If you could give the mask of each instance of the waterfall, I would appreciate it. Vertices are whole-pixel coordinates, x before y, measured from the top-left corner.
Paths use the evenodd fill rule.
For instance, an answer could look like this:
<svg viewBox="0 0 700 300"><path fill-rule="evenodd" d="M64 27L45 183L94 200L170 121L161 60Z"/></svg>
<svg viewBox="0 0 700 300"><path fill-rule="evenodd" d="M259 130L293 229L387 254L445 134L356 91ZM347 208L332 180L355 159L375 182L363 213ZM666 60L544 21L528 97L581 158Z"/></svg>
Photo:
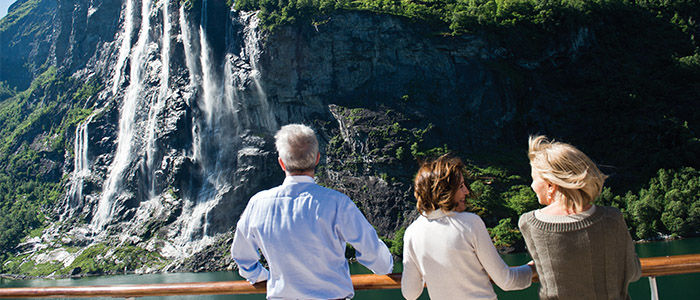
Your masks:
<svg viewBox="0 0 700 300"><path fill-rule="evenodd" d="M184 46L185 60L186 65L189 75L189 84L187 89L192 90L196 90L198 87L198 81L199 67L197 63L197 59L194 53L199 53L198 49L192 49L196 46L192 42L192 33L189 25L186 19L185 5L181 4L179 11L179 25L181 30L183 46ZM199 138L198 129L196 123L192 128L192 135L195 140L192 144L196 145L199 143L198 138ZM192 147L193 151L192 156L196 161L199 156L198 147Z"/></svg>
<svg viewBox="0 0 700 300"><path fill-rule="evenodd" d="M170 17L169 6L169 2L165 1L162 5L163 23L163 31L161 47L161 65L159 93L156 104L149 108L147 127L146 161L147 172L146 173L150 175L149 179L150 181L148 194L150 199L156 198L156 187L155 185L157 177L155 173L156 169L156 153L157 149L155 144L156 138L158 119L158 114L164 110L166 100L170 94L170 56L171 34L172 27Z"/></svg>
<svg viewBox="0 0 700 300"><path fill-rule="evenodd" d="M226 91L226 99L230 106L235 120L240 123L237 127L261 127L270 132L274 132L278 127L275 117L270 109L266 94L260 81L261 74L257 64L261 51L260 49L259 22L255 12L240 12L241 19L244 21L243 36L243 45L237 58L230 54L231 58L227 59L225 83ZM236 88L246 85L246 80L250 80L255 87L255 94L251 100ZM242 61L243 65L235 66L232 63L237 59ZM248 102L254 101L257 105L249 105Z"/></svg>
<svg viewBox="0 0 700 300"><path fill-rule="evenodd" d="M203 0L202 19L202 24L199 29L199 39L201 52L200 56L202 71L202 97L204 104L202 108L206 116L206 120L208 124L216 125L213 119L217 109L222 107L221 99L222 99L220 78L218 79L213 55L210 44L209 44L206 31L206 16L207 0Z"/></svg>
<svg viewBox="0 0 700 300"><path fill-rule="evenodd" d="M129 55L130 51L131 41L131 37L133 32L134 2L133 0L127 0L125 12L124 17L124 32L121 36L121 45L119 49L119 54L116 65L114 70L112 91L112 95L116 95L118 93L118 89L121 82L121 73L124 66L125 62Z"/></svg>
<svg viewBox="0 0 700 300"><path fill-rule="evenodd" d="M261 52L260 48L259 25L259 20L257 17L249 19L248 26L245 27L244 32L245 55L242 56L247 58L251 68L251 77L258 93L257 101L260 108L259 114L263 115L260 117L261 125L271 131L275 130L277 126L274 117L271 113L266 94L261 86L260 79L261 74L257 64Z"/></svg>
<svg viewBox="0 0 700 300"><path fill-rule="evenodd" d="M132 161L132 149L135 143L134 138L135 122L139 100L142 99L143 83L146 59L146 47L149 41L150 18L151 0L143 0L141 12L141 24L137 43L131 54L129 85L125 94L119 120L119 129L117 141L117 149L99 202L97 211L93 217L92 226L94 230L101 230L111 218L112 208L115 199L119 195L124 172ZM124 47L129 47L130 45L123 43L119 53L125 52ZM127 8L133 5L131 0L127 0ZM134 17L126 15L124 19L130 19ZM130 32L125 32L126 36ZM127 13L131 12L127 9Z"/></svg>
<svg viewBox="0 0 700 300"><path fill-rule="evenodd" d="M94 116L94 114L88 117L85 121L77 126L75 131L74 148L74 170L71 176L71 183L67 195L69 206L74 207L80 206L82 199L82 190L84 179L91 174L89 166L88 153L89 140L88 131L88 126Z"/></svg>
<svg viewBox="0 0 700 300"><path fill-rule="evenodd" d="M156 229L165 234L155 238L165 242L160 252L169 257L183 257L199 250L210 242L222 227L208 224L213 219L221 220L221 207L231 208L229 201L238 201L239 189L233 185L246 170L239 170L239 154L251 140L260 141L259 132L273 132L278 126L267 101L257 64L261 51L261 47L255 14L243 13L242 34L227 31L226 50L222 58L222 43L217 43L221 37L211 35L222 28L223 14L214 14L214 3L202 0L200 22L192 21L184 3L176 4L165 1L141 0L126 0L123 12L123 35L117 39L118 52L111 90L114 99L121 104L114 151L102 185L102 191L94 207L90 228L98 239L105 237L107 224L121 230L118 239L132 241L144 233ZM186 169L180 169L184 184L171 186L181 193L162 193L163 184L173 184L169 175L163 176L162 171L169 171L173 150L166 140L160 129L165 125L168 102L184 99L190 108L191 143L190 147L184 146L178 154L186 156ZM79 194L82 183L76 175L71 190ZM152 220L155 216L166 223L154 226ZM162 34L156 17L162 13ZM76 168L87 164L76 160ZM85 144L81 130L80 145ZM130 224L114 223L117 219ZM231 38L244 37L239 40L227 40ZM183 69L177 68L178 63L184 65ZM75 174L83 174L76 169Z"/></svg>
<svg viewBox="0 0 700 300"><path fill-rule="evenodd" d="M194 199L187 199L185 209L182 215L187 217L180 220L182 230L178 244L183 247L196 236L206 237L207 229L206 216L217 203L217 193L222 190L222 186L230 184L220 178L226 169L231 169L230 165L222 168L221 164L225 159L226 155L222 155L222 145L233 147L226 135L228 133L226 124L221 124L220 120L227 110L222 102L223 94L222 82L218 74L216 60L207 38L208 6L208 1L204 0L202 4L201 20L198 32L199 60L195 60L196 52L192 49L195 45L191 28L182 15L180 16L183 34L187 64L191 80L197 80L190 84L198 85L201 91L198 104L205 118L193 121L193 160L202 166L203 183Z"/></svg>

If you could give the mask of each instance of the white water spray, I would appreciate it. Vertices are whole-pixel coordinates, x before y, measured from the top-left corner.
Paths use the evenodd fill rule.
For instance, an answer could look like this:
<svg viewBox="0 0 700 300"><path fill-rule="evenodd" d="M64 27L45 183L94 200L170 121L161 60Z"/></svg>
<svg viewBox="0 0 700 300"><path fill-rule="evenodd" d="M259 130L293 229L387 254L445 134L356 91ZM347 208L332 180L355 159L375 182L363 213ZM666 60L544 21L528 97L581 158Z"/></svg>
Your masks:
<svg viewBox="0 0 700 300"><path fill-rule="evenodd" d="M113 79L112 94L122 97L114 157L103 184L102 196L98 199L90 228L98 234L111 222L116 211L121 211L121 200L140 200L135 211L131 201L126 208L133 217L128 221L136 226L124 228L118 238L133 239L140 233L141 225L151 225L149 220L155 216L169 220L163 254L181 257L196 252L214 238L210 231L216 225L207 223L212 219L221 217L213 212L224 201L232 201L237 193L233 185L239 151L243 145L241 135L248 135L247 129L275 131L277 125L263 89L257 63L261 52L256 18L252 14L246 15L244 41L230 41L241 44L240 57L233 53L226 53L225 62L218 58L217 37L209 36L208 23L207 9L210 3L203 0L199 29L189 22L185 6L180 4L178 20L171 14L175 4L162 2L155 5L163 17L162 35L150 28L152 0L126 0L123 20L132 20L131 24L124 24L124 34L120 41L119 56ZM193 177L190 184L186 183L179 194L161 193L157 189L159 170L166 161L158 144L160 129L168 101L185 99L192 110L192 147L186 147L192 167L180 174ZM177 50L184 51L184 61L190 82L183 86L180 69L171 70L171 60L179 58ZM132 23L138 19L139 2L141 6L140 27ZM170 211L172 205L179 205L178 212ZM173 41L182 41L183 49ZM175 34L178 21L180 31ZM134 190L127 189L127 182ZM200 173L189 174L190 170ZM133 180L147 180L141 183Z"/></svg>
<svg viewBox="0 0 700 300"><path fill-rule="evenodd" d="M260 126L273 133L278 127L275 117L270 109L266 94L260 81L261 73L257 65L258 60L261 52L260 47L259 24L259 20L256 16L256 13L241 13L246 24L243 30L244 46L241 50L240 57L246 61L250 68L248 77L251 79L256 89L257 97L250 99L258 102L253 112L243 107L243 114L242 118L246 119L245 126ZM237 95L236 91L231 91L234 93L227 96L233 100L232 103L240 103L247 102L246 99L241 99L241 95ZM232 85L237 84L232 82Z"/></svg>
<svg viewBox="0 0 700 300"><path fill-rule="evenodd" d="M207 229L206 216L217 203L214 199L220 186L218 179L220 172L217 159L214 160L216 166L210 166L211 158L206 157L209 151L203 151L204 148L209 148L213 145L218 145L221 141L212 135L212 131L216 131L221 129L218 123L218 117L222 104L221 100L223 96L221 82L217 75L217 68L211 47L208 41L206 28L208 20L208 0L202 0L201 23L198 30L199 38L199 64L201 72L201 103L200 107L205 117L205 122L198 122L193 130L193 143L194 155L193 159L204 166L205 171L202 175L206 177L202 187L194 201L188 201L188 219L181 234L179 243L183 245L188 243L193 236L200 232L205 236ZM205 140L203 136L210 137ZM207 142L209 147L203 143Z"/></svg>
<svg viewBox="0 0 700 300"><path fill-rule="evenodd" d="M82 200L82 190L84 179L92 174L89 167L88 150L89 145L88 126L94 116L94 114L88 117L85 121L77 126L75 131L74 148L74 170L72 174L71 183L68 194L70 206L73 207L78 206Z"/></svg>
<svg viewBox="0 0 700 300"><path fill-rule="evenodd" d="M197 90L199 83L199 73L200 75L199 67L195 53L199 53L198 49L193 49L196 45L191 41L193 40L190 26L186 19L185 5L184 4L180 6L179 13L179 25L181 30L183 46L184 46L185 60L186 65L189 75L189 80L188 90ZM199 145L199 131L196 124L192 127L193 145ZM198 147L192 147L193 151L192 156L194 160L198 160L199 156Z"/></svg>
<svg viewBox="0 0 700 300"><path fill-rule="evenodd" d="M156 139L156 132L158 120L158 114L162 112L165 106L165 103L170 94L170 86L169 82L170 74L170 56L171 34L172 27L170 17L169 6L169 2L164 2L162 7L163 21L163 31L161 47L161 59L160 86L157 102L149 110L147 126L146 162L147 169L150 174L149 199L156 197L156 178L155 169L156 159L155 155L157 150L155 143Z"/></svg>
<svg viewBox="0 0 700 300"><path fill-rule="evenodd" d="M136 111L142 95L146 56L146 50L149 39L151 0L143 0L141 12L141 26L139 32L139 36L136 45L131 54L130 80L124 99L119 121L119 128L116 153L113 161L99 202L97 211L93 217L92 226L94 230L99 230L103 228L111 218L112 209L115 198L119 195L123 174L131 161L132 151L135 135L134 135ZM134 4L129 4L134 0L127 0L127 7ZM127 16L124 18L133 18L133 16ZM125 50L120 48L120 52Z"/></svg>
<svg viewBox="0 0 700 300"><path fill-rule="evenodd" d="M112 91L113 96L117 94L119 86L121 83L121 75L125 62L129 55L131 48L131 37L133 32L134 26L134 0L129 0L126 2L126 6L124 18L124 32L121 36L121 45L119 50L119 54L114 72Z"/></svg>
<svg viewBox="0 0 700 300"><path fill-rule="evenodd" d="M202 69L202 97L204 104L202 108L205 114L207 123L216 126L216 120L213 119L216 112L215 110L222 108L223 103L221 103L222 97L220 79L217 79L216 68L211 47L207 39L206 29L200 25L199 34L200 46L201 52L200 57ZM208 1L204 0L204 4Z"/></svg>

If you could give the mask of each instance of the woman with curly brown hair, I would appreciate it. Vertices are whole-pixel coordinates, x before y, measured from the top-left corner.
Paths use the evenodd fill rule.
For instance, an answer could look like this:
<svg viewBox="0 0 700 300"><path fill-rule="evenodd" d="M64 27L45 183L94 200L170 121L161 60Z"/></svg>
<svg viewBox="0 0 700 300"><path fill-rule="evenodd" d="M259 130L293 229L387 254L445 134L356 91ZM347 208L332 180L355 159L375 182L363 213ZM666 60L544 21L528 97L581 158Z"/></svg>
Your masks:
<svg viewBox="0 0 700 300"><path fill-rule="evenodd" d="M517 290L530 286L532 278L532 268L527 265L511 268L500 257L481 218L475 214L464 211L466 207L466 199L470 192L464 181L465 166L459 158L446 155L422 164L414 180L414 194L417 200L417 209L420 215L406 230L404 238L402 293L405 298L411 300L419 297L425 284L431 299L497 299L489 276L502 290Z"/></svg>

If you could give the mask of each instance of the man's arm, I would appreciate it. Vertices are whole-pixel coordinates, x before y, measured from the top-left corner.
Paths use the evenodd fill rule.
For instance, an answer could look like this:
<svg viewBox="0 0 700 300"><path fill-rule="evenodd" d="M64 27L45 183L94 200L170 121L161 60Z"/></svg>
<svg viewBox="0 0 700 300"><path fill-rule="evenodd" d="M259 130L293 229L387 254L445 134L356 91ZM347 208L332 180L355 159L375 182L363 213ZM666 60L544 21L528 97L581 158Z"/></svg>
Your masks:
<svg viewBox="0 0 700 300"><path fill-rule="evenodd" d="M348 203L346 209L342 212L340 217L341 223L340 229L347 242L351 244L355 249L358 262L370 269L374 274L387 274L392 272L393 268L393 258L387 247L379 238L374 228L366 219L352 201L348 199Z"/></svg>
<svg viewBox="0 0 700 300"><path fill-rule="evenodd" d="M259 282L268 280L269 276L269 271L262 266L259 262L260 256L258 252L258 248L255 243L246 231L244 226L239 221L234 237L231 249L231 254L233 259L238 265L240 275L245 278L252 284Z"/></svg>

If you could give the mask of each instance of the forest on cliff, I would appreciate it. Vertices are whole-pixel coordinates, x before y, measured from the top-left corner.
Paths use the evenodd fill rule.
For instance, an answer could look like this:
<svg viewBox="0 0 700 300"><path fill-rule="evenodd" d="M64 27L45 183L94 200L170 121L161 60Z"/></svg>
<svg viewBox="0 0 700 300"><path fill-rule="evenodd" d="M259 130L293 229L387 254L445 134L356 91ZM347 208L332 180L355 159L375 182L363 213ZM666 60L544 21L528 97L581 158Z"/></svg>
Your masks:
<svg viewBox="0 0 700 300"><path fill-rule="evenodd" d="M515 53L521 68L537 68L540 76L560 91L552 97L566 95L568 106L542 107L543 113L552 115L549 133L580 146L603 164L614 162L606 171L614 175L597 203L621 208L636 239L651 239L660 235L683 236L697 235L700 227L700 186L698 182L700 143L700 112L697 107L700 102L700 8L697 1L635 0L601 0L587 1L565 0L431 0L427 1L369 0L348 1L318 0L281 1L263 0L241 0L234 3L237 9L260 10L260 18L266 29L274 31L278 26L303 23L322 24L337 10L358 10L402 16L432 27L436 34L457 35L469 32L479 32ZM471 186L481 196L473 201L474 209L493 226L492 235L498 244L511 246L521 239L515 226L517 216L538 206L525 178L522 164L507 162L500 168L478 168L497 159L481 156L474 166L476 180ZM595 32L597 46L591 51L585 51L572 62L562 57L550 57L548 61L537 61L531 67L520 62L537 60L561 35L581 28ZM527 80L512 65L505 67L521 85ZM438 147L433 154L447 152ZM413 159L422 159L414 150ZM477 178L487 178L487 184Z"/></svg>
<svg viewBox="0 0 700 300"><path fill-rule="evenodd" d="M367 133L367 144L375 147L367 153L354 153L340 136L330 138L324 151L331 158L318 172L323 177L331 168L359 174L368 168L389 185L409 186L419 160L451 151L468 162L471 188L479 195L471 201L471 210L483 217L497 247L522 250L522 238L517 229L518 215L539 207L530 183L526 152L527 135L541 133L576 146L585 152L611 177L597 203L621 208L634 239L696 236L700 227L700 36L700 3L692 0L424 0L240 0L226 4L242 11L259 10L262 27L269 36L290 27L322 26L339 13L347 11L403 18L437 38L450 39L467 34L479 36L507 54L486 64L511 86L518 107L532 107L527 113L538 118L516 116L507 128L515 138L501 138L495 148L464 147L446 139L436 140L429 136L444 129L424 126L430 119L410 128L410 122L381 123L362 106L343 111L349 122ZM76 103L90 102L108 83L97 80L80 81L47 58L39 62L24 62L21 74L32 73L31 79L0 80L0 263L27 251L17 246L36 236L58 219L56 207L68 192L71 170L62 161L73 161L76 126L94 111ZM8 48L24 38L39 41L50 31L45 18L50 13L40 0L20 0L0 22L1 47ZM400 255L404 227L384 236L394 254ZM1 264L0 273L27 273L31 270L18 264ZM415 104L417 97L407 94L400 99L386 99L406 105L434 105L429 101ZM193 10L201 4L201 0L180 0ZM360 155L375 156L379 163L370 166ZM333 178L324 177L320 182L333 187ZM3 66L4 79L16 71ZM129 256L141 256L144 250L136 249ZM558 49L565 41L574 48ZM460 115L443 117L469 118L474 116ZM372 110L384 104L371 103Z"/></svg>

